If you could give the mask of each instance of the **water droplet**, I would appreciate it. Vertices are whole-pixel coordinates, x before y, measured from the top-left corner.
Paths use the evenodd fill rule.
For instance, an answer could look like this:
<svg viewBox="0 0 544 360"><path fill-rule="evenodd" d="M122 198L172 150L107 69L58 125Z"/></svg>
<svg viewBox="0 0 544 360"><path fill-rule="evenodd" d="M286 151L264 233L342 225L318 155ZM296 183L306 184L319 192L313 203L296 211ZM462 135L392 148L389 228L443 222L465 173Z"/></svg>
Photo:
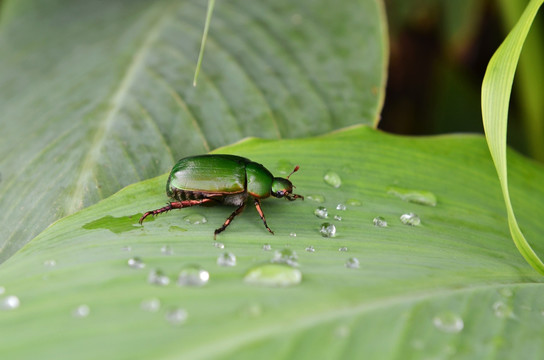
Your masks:
<svg viewBox="0 0 544 360"><path fill-rule="evenodd" d="M511 297L513 296L513 292L510 288L506 287L502 288L499 291L500 294L505 297Z"/></svg>
<svg viewBox="0 0 544 360"><path fill-rule="evenodd" d="M224 249L225 245L223 243L217 242L215 242L213 243L214 247L221 249Z"/></svg>
<svg viewBox="0 0 544 360"><path fill-rule="evenodd" d="M342 217L338 215L336 215L335 214L334 219L338 221L342 221Z"/></svg>
<svg viewBox="0 0 544 360"><path fill-rule="evenodd" d="M277 263L283 263L292 266L298 266L298 256L295 251L292 250L288 248L283 248L285 249L275 251L274 256L272 260L272 262Z"/></svg>
<svg viewBox="0 0 544 360"><path fill-rule="evenodd" d="M282 175L286 175L290 173L295 167L296 166L289 161L287 160L278 160L276 168L278 173Z"/></svg>
<svg viewBox="0 0 544 360"><path fill-rule="evenodd" d="M124 246L120 249L123 251L128 252L132 251L132 247L130 246Z"/></svg>
<svg viewBox="0 0 544 360"><path fill-rule="evenodd" d="M182 269L179 275L178 280L178 285L183 286L202 286L208 283L209 279L209 273L205 270L198 266L194 265L190 265Z"/></svg>
<svg viewBox="0 0 544 360"><path fill-rule="evenodd" d="M336 235L336 229L335 225L328 223L324 223L322 224L321 225L320 232L323 237L335 237Z"/></svg>
<svg viewBox="0 0 544 360"><path fill-rule="evenodd" d="M173 325L179 325L184 323L187 319L188 315L186 310L181 308L174 308L176 309L171 309L166 312L165 317L167 321Z"/></svg>
<svg viewBox="0 0 544 360"><path fill-rule="evenodd" d="M254 267L249 270L244 277L244 281L249 284L269 286L276 286L280 287L296 285L300 283L302 279L302 274L300 270L286 264L274 263L266 263Z"/></svg>
<svg viewBox="0 0 544 360"><path fill-rule="evenodd" d="M193 225L203 224L207 222L207 218L202 215L197 213L193 213L193 214L186 215L184 218L185 221Z"/></svg>
<svg viewBox="0 0 544 360"><path fill-rule="evenodd" d="M387 222L383 217L379 216L378 216L374 218L373 221L374 226L379 227L386 227L388 226Z"/></svg>
<svg viewBox="0 0 544 360"><path fill-rule="evenodd" d="M406 225L415 226L416 226L420 225L421 221L419 217L416 214L412 213L405 213L407 214L402 214L400 217L401 222Z"/></svg>
<svg viewBox="0 0 544 360"><path fill-rule="evenodd" d="M433 318L433 323L436 328L441 331L448 333L458 333L464 328L464 323L461 317L449 311L439 314Z"/></svg>
<svg viewBox="0 0 544 360"><path fill-rule="evenodd" d="M314 247L310 245L311 246L306 247L305 251L306 250L308 252L313 252L311 253L315 252L315 248Z"/></svg>
<svg viewBox="0 0 544 360"><path fill-rule="evenodd" d="M346 205L340 203L340 205L339 203L336 207L336 210L345 211L347 209Z"/></svg>
<svg viewBox="0 0 544 360"><path fill-rule="evenodd" d="M342 182L340 177L337 173L332 171L327 171L329 172L326 172L323 179L329 185L335 188L339 188L340 187Z"/></svg>
<svg viewBox="0 0 544 360"><path fill-rule="evenodd" d="M45 267L55 267L56 265L56 261L52 259L48 260L45 260L43 264L44 264Z"/></svg>
<svg viewBox="0 0 544 360"><path fill-rule="evenodd" d="M84 304L80 305L72 312L72 314L73 316L77 318L83 318L87 317L90 313L90 309L88 305Z"/></svg>
<svg viewBox="0 0 544 360"><path fill-rule="evenodd" d="M0 295L5 293L5 287L1 286L0 287Z"/></svg>
<svg viewBox="0 0 544 360"><path fill-rule="evenodd" d="M501 301L496 301L492 306L495 316L496 316L500 318L514 318L514 314L512 308L508 305Z"/></svg>
<svg viewBox="0 0 544 360"><path fill-rule="evenodd" d="M407 189L396 187L391 186L386 189L388 193L396 196L405 201L419 204L424 205L432 206L436 206L437 202L436 196L432 193L427 191L419 190Z"/></svg>
<svg viewBox="0 0 544 360"><path fill-rule="evenodd" d="M314 215L318 217L319 218L325 219L328 218L328 213L326 208L322 206L318 206L314 211Z"/></svg>
<svg viewBox="0 0 544 360"><path fill-rule="evenodd" d="M217 264L220 266L231 267L236 265L236 257L233 253L229 252L225 252L217 257Z"/></svg>
<svg viewBox="0 0 544 360"><path fill-rule="evenodd" d="M360 264L358 259L354 257L350 257L352 258L347 259L345 263L345 267L348 268L352 269L356 269L360 267Z"/></svg>
<svg viewBox="0 0 544 360"><path fill-rule="evenodd" d="M128 260L128 264L131 268L136 269L142 269L145 267L145 263L143 261L140 257L133 257Z"/></svg>
<svg viewBox="0 0 544 360"><path fill-rule="evenodd" d="M325 200L324 196L317 194L312 194L308 195L304 198L318 203L324 203L325 201Z"/></svg>
<svg viewBox="0 0 544 360"><path fill-rule="evenodd" d="M292 237L296 237L298 235L294 232L291 232L289 235Z"/></svg>
<svg viewBox="0 0 544 360"><path fill-rule="evenodd" d="M145 311L152 312L157 312L160 308L161 304L159 299L157 298L149 298L151 299L146 299L141 302L140 308Z"/></svg>
<svg viewBox="0 0 544 360"><path fill-rule="evenodd" d="M351 198L346 200L347 205L354 206L360 206L362 205L361 201L360 201L357 199Z"/></svg>
<svg viewBox="0 0 544 360"><path fill-rule="evenodd" d="M12 310L17 309L20 305L20 301L18 297L14 295L10 295L0 299L0 310Z"/></svg>
<svg viewBox="0 0 544 360"><path fill-rule="evenodd" d="M151 284L162 286L167 286L170 282L170 278L166 275L159 269L152 269L149 274L148 277L148 283Z"/></svg>
<svg viewBox="0 0 544 360"><path fill-rule="evenodd" d="M165 245L161 247L161 253L166 256L173 255L174 252L173 251L172 247L168 245Z"/></svg>
<svg viewBox="0 0 544 360"><path fill-rule="evenodd" d="M266 251L270 251L272 248L270 244L264 244L262 247L263 250Z"/></svg>
<svg viewBox="0 0 544 360"><path fill-rule="evenodd" d="M341 246L338 250L338 251L343 252L347 252L348 250L348 248L344 246L342 248Z"/></svg>

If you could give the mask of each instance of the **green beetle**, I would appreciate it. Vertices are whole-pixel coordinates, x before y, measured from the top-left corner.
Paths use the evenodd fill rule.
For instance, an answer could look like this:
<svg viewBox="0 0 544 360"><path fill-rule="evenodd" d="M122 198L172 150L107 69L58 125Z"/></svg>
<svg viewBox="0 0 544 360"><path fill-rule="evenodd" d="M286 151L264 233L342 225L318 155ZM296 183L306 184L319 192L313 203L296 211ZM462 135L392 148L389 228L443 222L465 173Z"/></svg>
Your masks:
<svg viewBox="0 0 544 360"><path fill-rule="evenodd" d="M164 207L144 213L139 221L141 225L148 215L156 215L171 210L206 204L210 205L219 204L233 205L238 207L226 220L223 225L214 231L214 240L220 232L224 231L234 218L243 211L248 201L252 198L256 208L267 230L273 234L273 232L268 226L262 210L260 200L272 196L279 198L283 197L291 201L299 198L303 200L303 196L292 193L293 186L289 179L292 174L298 170L298 166L285 178L275 177L262 165L243 157L232 155L215 154L186 157L176 163L171 172L166 185L166 194L172 201Z"/></svg>

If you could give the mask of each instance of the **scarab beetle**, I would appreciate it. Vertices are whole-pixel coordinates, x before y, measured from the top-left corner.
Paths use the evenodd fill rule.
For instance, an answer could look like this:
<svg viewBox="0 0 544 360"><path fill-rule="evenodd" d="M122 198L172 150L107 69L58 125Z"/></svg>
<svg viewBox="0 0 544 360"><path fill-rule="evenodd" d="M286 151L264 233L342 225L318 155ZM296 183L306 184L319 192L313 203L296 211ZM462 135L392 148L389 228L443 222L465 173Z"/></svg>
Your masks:
<svg viewBox="0 0 544 360"><path fill-rule="evenodd" d="M248 201L252 200L267 230L273 234L267 223L262 209L260 200L272 196L279 198L285 198L292 201L298 198L304 200L303 196L292 193L293 187L289 177L298 170L298 166L285 178L275 177L262 165L243 157L232 155L215 154L186 157L180 160L173 167L166 185L166 195L173 200L164 207L144 213L139 221L141 225L148 215L156 215L173 209L177 209L200 205L209 205L222 204L238 206L236 210L228 217L221 227L215 230L213 238L226 229L233 219L243 211Z"/></svg>

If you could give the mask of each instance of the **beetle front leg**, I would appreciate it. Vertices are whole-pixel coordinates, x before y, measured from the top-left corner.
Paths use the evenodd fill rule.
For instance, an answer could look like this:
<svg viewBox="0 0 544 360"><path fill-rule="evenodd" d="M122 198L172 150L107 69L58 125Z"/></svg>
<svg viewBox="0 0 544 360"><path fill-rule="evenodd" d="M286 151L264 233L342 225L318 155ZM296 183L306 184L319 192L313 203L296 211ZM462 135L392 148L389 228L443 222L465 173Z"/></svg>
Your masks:
<svg viewBox="0 0 544 360"><path fill-rule="evenodd" d="M256 209L260 216L267 230L272 234L274 234L274 233L269 227L267 224L264 214L261 208L261 204L258 198L254 198L254 202Z"/></svg>
<svg viewBox="0 0 544 360"><path fill-rule="evenodd" d="M234 211L227 219L222 226L214 231L214 240L216 240L216 235L225 230L234 218L235 217L241 213L244 209L246 204L244 203Z"/></svg>
<svg viewBox="0 0 544 360"><path fill-rule="evenodd" d="M156 210L148 211L138 220L141 225L147 216L151 215L155 216L159 214L165 212L169 211L173 209L177 209L199 205L212 201L212 199L200 199L198 200L188 200L176 202L172 202L165 206Z"/></svg>

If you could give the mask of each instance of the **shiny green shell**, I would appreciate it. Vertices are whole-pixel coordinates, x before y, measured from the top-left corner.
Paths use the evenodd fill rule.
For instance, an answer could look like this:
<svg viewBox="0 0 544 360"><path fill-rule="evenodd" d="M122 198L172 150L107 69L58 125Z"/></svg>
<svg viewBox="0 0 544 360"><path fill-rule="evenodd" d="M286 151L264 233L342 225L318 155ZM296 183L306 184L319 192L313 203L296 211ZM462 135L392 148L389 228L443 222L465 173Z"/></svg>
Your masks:
<svg viewBox="0 0 544 360"><path fill-rule="evenodd" d="M199 192L207 194L222 194L226 195L231 194L241 193L247 190L250 195L259 198L265 198L270 196L271 189L274 177L265 167L246 158L233 155L215 155L201 155L184 158L177 162L171 172L166 187L167 195L171 197L174 189Z"/></svg>

